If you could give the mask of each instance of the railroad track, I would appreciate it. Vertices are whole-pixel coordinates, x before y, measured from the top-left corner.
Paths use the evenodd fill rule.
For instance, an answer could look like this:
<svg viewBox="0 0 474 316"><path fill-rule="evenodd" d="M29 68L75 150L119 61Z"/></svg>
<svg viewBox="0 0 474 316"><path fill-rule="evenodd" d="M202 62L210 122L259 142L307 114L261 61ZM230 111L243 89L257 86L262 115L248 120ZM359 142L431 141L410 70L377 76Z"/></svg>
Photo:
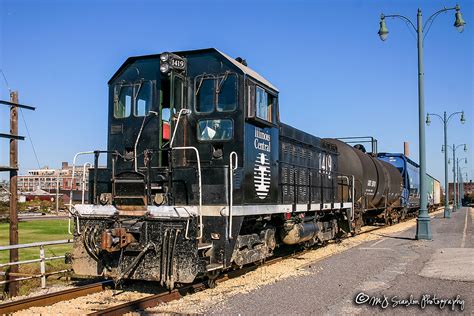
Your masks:
<svg viewBox="0 0 474 316"><path fill-rule="evenodd" d="M147 309L158 305L180 299L186 295L204 290L208 288L207 281L202 281L170 291L164 290L159 293L135 300L103 309L89 314L90 315L122 315L128 312ZM16 301L0 305L0 314L6 314L38 306L48 306L62 301L69 300L90 294L101 292L108 287L113 286L113 282L110 280L100 282L62 291ZM313 247L302 251L295 251L266 260L263 264L247 266L237 270L227 272L217 279L216 283L224 282L229 279L235 278L254 270L263 265L268 266L289 258L302 255L307 252L316 249ZM362 231L358 235L370 233L385 227L386 226L368 226ZM438 208L437 211L443 208Z"/></svg>
<svg viewBox="0 0 474 316"><path fill-rule="evenodd" d="M91 294L100 292L113 285L113 281L109 280L99 282L52 293L41 295L7 303L1 304L0 307L0 315L10 314L15 312L33 307L48 306L62 301L74 299L83 296Z"/></svg>
<svg viewBox="0 0 474 316"><path fill-rule="evenodd" d="M169 291L165 290L161 293L156 294L136 300L114 306L88 314L90 316L109 316L122 315L126 313L140 310L144 310L148 308L154 307L160 304L177 300L187 295L208 289L207 281L201 281L203 282L198 282L191 285ZM236 270L227 272L217 279L215 283L221 283L233 278L235 278L254 270L263 265L270 265L292 257L296 255L301 255L308 250L307 250L280 257L276 257L268 260L262 265L252 265Z"/></svg>
<svg viewBox="0 0 474 316"><path fill-rule="evenodd" d="M207 289L206 281L195 284L171 291L166 291L137 300L121 304L88 314L90 316L109 316L122 315L129 312L144 310L148 308L154 307L162 303L170 302L181 298L188 294ZM237 277L256 269L261 265L253 265L237 270L228 272L216 280L217 283L225 282L226 280ZM312 247L308 249L277 257L266 260L263 265L271 265L286 259L302 255L308 251L316 249ZM380 226L365 226L366 228L357 235L367 234L388 226L386 225ZM443 207L439 207L433 212L436 212L443 209ZM400 222L404 222L413 218L411 217Z"/></svg>

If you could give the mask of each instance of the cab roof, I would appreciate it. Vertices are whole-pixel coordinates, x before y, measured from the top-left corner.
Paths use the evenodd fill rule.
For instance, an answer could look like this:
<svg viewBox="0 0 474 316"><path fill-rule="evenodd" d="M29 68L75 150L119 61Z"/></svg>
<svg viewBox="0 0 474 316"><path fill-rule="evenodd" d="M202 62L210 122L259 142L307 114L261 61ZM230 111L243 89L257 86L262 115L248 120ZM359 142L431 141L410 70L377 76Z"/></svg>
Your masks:
<svg viewBox="0 0 474 316"><path fill-rule="evenodd" d="M280 91L270 82L258 73L249 67L244 65L233 58L222 52L214 48L207 48L205 49L193 50L173 52L173 53L184 57L192 55L199 55L212 53L216 53L228 61L232 64L243 73L251 77L262 84L275 91L276 92ZM153 55L148 55L129 57L121 66L115 73L111 78L108 83L109 84L118 76L122 73L122 72L128 65L133 63L138 60L159 58L160 54L151 54Z"/></svg>

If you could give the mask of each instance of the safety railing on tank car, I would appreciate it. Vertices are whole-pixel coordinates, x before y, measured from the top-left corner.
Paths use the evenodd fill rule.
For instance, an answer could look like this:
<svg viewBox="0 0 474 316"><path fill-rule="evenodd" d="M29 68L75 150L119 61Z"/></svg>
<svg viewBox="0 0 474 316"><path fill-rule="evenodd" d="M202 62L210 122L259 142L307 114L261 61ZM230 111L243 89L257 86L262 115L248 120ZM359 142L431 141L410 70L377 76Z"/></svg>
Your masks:
<svg viewBox="0 0 474 316"><path fill-rule="evenodd" d="M48 276L70 272L70 269L65 269L57 271L46 272L46 262L55 260L64 259L65 255L46 257L45 252L45 246L59 245L72 243L72 240L63 240L40 242L25 244L12 245L4 246L0 246L0 251L8 251L12 249L22 249L39 247L39 258L37 259L23 260L14 262L0 263L0 269L12 266L16 266L35 263L39 262L40 266L40 274L11 273L3 271L0 271L0 275L5 277L9 276L16 277L13 279L9 279L0 281L0 284L6 284L12 282L22 281L37 278L41 278L41 287L46 289L46 280Z"/></svg>
<svg viewBox="0 0 474 316"><path fill-rule="evenodd" d="M344 187L347 187L348 191L348 200L345 202L350 202L351 204L351 221L353 221L355 216L354 211L354 206L355 186L355 179L354 175L346 176L348 175L337 175L338 179L346 180L346 184L342 183L338 183L341 189L341 196L344 197L344 193ZM344 198L343 199L341 203L344 204Z"/></svg>

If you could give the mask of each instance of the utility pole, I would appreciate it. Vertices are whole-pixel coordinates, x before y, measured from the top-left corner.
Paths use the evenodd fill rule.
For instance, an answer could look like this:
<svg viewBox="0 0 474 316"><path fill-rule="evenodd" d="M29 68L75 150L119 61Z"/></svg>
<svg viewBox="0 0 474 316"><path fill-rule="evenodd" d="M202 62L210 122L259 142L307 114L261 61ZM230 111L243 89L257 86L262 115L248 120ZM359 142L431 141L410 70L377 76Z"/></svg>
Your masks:
<svg viewBox="0 0 474 316"><path fill-rule="evenodd" d="M9 206L10 218L10 245L14 245L18 244L18 225L17 202L17 192L18 156L18 140L14 138L10 138L10 145L10 202ZM18 135L18 107L12 105L10 108L10 135ZM19 286L18 282L9 282L9 295L12 297L18 295ZM15 279L15 275L20 271L18 265L14 265L10 267L9 276L10 281ZM15 262L19 261L18 253L18 249L10 249L10 262ZM14 91L10 93L10 101L15 104L18 104L18 93Z"/></svg>
<svg viewBox="0 0 474 316"><path fill-rule="evenodd" d="M9 190L10 192L9 214L9 237L10 245L18 245L18 227L17 204L18 199L17 194L18 186L17 182L18 168L18 140L24 140L26 137L18 135L18 108L30 110L35 110L33 106L23 105L18 103L18 94L15 90L10 93L10 101L0 100L0 104L5 105L10 107L10 133L8 134L0 133L0 138L6 138L10 140L9 160L10 164L9 166L0 166L0 172L10 172L10 185ZM11 297L18 295L19 286L17 281L14 281L18 275L18 265L11 265L7 273L7 278L9 282L8 288L8 292ZM19 261L17 249L10 249L10 263Z"/></svg>

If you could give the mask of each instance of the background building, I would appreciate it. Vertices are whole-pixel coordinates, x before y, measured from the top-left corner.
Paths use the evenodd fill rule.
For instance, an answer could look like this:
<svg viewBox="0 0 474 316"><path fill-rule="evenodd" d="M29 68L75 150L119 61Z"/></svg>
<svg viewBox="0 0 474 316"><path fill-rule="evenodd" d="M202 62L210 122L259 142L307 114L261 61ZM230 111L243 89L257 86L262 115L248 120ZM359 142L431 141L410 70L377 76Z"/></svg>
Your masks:
<svg viewBox="0 0 474 316"><path fill-rule="evenodd" d="M76 167L74 181L72 178L72 166L69 166L67 162L62 162L62 169L52 169L48 168L29 170L27 175L18 175L18 189L23 192L28 192L33 191L39 188L49 192L54 192L58 186L60 190L81 190L83 181L83 167ZM89 171L87 167L85 173L85 186L87 190Z"/></svg>
<svg viewBox="0 0 474 316"><path fill-rule="evenodd" d="M474 183L471 179L469 182L465 182L462 184L464 187L464 195L472 196L474 193ZM452 199L453 197L454 192L453 189L453 183L449 183L449 198Z"/></svg>
<svg viewBox="0 0 474 316"><path fill-rule="evenodd" d="M82 196L83 181L84 182L85 194L87 201L87 194L89 174L89 168L85 168L85 178L82 166L76 166L75 171L74 179L72 179L72 167L66 162L62 162L61 169L51 169L47 167L40 169L29 170L26 175L18 175L18 190L23 193L32 192L39 190L43 190L49 193L56 193L57 188L60 194L65 194L65 198L69 199L69 195L71 188L73 191L73 200L80 200Z"/></svg>

